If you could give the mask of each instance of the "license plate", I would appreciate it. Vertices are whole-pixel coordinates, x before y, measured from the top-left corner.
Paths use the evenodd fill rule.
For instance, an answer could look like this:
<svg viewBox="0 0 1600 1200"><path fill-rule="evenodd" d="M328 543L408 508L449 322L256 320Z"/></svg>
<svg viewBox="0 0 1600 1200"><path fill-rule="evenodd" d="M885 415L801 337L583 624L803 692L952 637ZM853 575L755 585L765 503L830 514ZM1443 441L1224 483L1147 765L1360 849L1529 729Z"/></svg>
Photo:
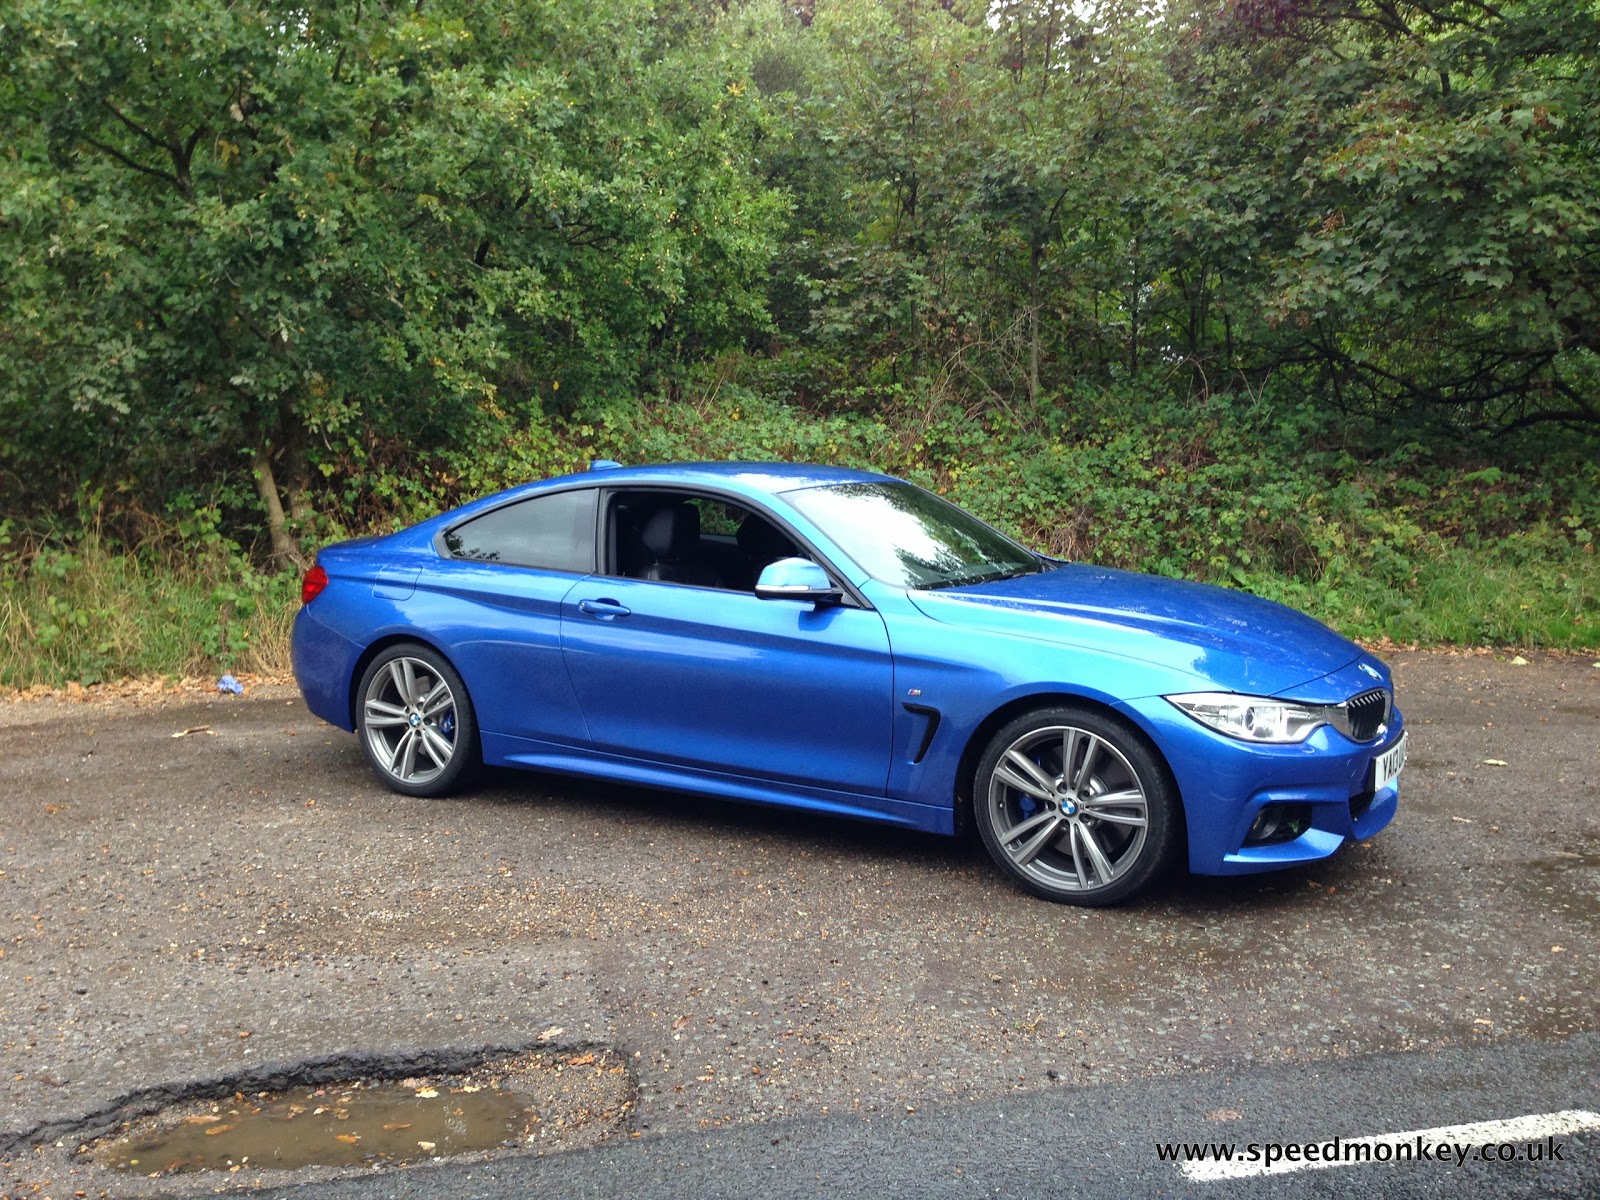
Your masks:
<svg viewBox="0 0 1600 1200"><path fill-rule="evenodd" d="M1398 743L1380 756L1374 761L1373 774L1374 791L1380 791L1395 784L1405 764L1407 747L1407 735L1403 735Z"/></svg>

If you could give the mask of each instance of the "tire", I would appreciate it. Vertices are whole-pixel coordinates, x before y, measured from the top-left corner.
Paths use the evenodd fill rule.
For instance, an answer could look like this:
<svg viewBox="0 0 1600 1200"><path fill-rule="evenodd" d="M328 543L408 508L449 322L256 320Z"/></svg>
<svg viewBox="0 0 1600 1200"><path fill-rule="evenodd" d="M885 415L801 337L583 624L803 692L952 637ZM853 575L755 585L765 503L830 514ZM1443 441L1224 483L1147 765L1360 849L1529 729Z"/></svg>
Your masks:
<svg viewBox="0 0 1600 1200"><path fill-rule="evenodd" d="M442 656L424 645L410 643L393 646L380 653L367 668L360 685L357 719L360 743L377 776L390 789L413 797L436 797L450 794L465 782L478 765L481 751L473 707L460 675Z"/></svg>
<svg viewBox="0 0 1600 1200"><path fill-rule="evenodd" d="M1139 894L1170 866L1181 840L1176 792L1162 764L1140 736L1120 721L1091 709L1067 706L1037 710L1014 719L996 733L979 763L973 790L973 815L985 846L998 865L1027 891L1051 901L1091 907L1114 905Z"/></svg>

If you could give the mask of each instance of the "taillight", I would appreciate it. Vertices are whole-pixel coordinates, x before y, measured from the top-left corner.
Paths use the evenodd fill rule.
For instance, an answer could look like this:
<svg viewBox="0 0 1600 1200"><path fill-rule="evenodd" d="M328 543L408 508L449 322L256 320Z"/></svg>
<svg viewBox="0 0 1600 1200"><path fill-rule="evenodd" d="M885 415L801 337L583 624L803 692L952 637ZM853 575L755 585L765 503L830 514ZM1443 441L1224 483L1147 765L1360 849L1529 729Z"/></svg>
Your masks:
<svg viewBox="0 0 1600 1200"><path fill-rule="evenodd" d="M329 581L327 573L319 563L310 568L305 574L302 581L301 594L302 604L308 604L322 592L327 586Z"/></svg>

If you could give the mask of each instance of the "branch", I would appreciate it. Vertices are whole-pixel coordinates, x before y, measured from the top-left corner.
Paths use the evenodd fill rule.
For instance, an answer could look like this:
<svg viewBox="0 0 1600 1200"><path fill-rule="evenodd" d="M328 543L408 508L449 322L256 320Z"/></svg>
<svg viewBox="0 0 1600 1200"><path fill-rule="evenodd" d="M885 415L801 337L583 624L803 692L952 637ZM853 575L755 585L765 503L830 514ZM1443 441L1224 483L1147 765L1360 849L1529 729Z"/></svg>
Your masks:
<svg viewBox="0 0 1600 1200"><path fill-rule="evenodd" d="M102 99L101 103L115 117L130 130L156 148L165 152L170 151L170 143L161 140L147 130L135 123L121 112L108 100Z"/></svg>
<svg viewBox="0 0 1600 1200"><path fill-rule="evenodd" d="M182 193L184 189L176 175L140 163L130 158L114 148L102 143L91 137L83 134L83 140L101 151L135 170L170 183Z"/></svg>

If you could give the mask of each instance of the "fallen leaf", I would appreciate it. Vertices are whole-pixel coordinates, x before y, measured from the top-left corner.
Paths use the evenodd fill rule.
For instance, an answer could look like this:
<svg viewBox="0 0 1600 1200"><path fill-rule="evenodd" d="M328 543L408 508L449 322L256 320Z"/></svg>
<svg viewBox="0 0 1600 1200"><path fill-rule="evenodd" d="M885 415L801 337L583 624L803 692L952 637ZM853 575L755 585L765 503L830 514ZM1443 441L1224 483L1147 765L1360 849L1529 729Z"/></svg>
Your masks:
<svg viewBox="0 0 1600 1200"><path fill-rule="evenodd" d="M195 1114L187 1117L184 1120L186 1124L195 1125L201 1125L212 1124L222 1121L221 1117L215 1114Z"/></svg>
<svg viewBox="0 0 1600 1200"><path fill-rule="evenodd" d="M219 1124L205 1130L205 1136L213 1136L230 1131L233 1127L228 1124Z"/></svg>
<svg viewBox="0 0 1600 1200"><path fill-rule="evenodd" d="M416 1143L422 1150L430 1152L436 1148L436 1143L432 1141L426 1141L420 1140Z"/></svg>
<svg viewBox="0 0 1600 1200"><path fill-rule="evenodd" d="M568 1066L581 1066L592 1065L596 1060L596 1056L592 1053L588 1053L568 1059Z"/></svg>
<svg viewBox="0 0 1600 1200"><path fill-rule="evenodd" d="M439 1094L436 1088L428 1087L417 1090L415 1094L417 1098L428 1099L437 1098Z"/></svg>
<svg viewBox="0 0 1600 1200"><path fill-rule="evenodd" d="M1242 1114L1239 1110L1227 1109L1214 1109L1205 1114L1208 1119L1216 1121L1233 1121L1242 1119Z"/></svg>
<svg viewBox="0 0 1600 1200"><path fill-rule="evenodd" d="M1505 767L1509 765L1507 761L1499 759L1484 759L1482 765L1501 767Z"/></svg>
<svg viewBox="0 0 1600 1200"><path fill-rule="evenodd" d="M198 734L203 733L208 735L215 736L215 731L205 725L190 727L174 733L169 736L174 739L181 738L193 734Z"/></svg>
<svg viewBox="0 0 1600 1200"><path fill-rule="evenodd" d="M381 1127L387 1132L395 1132L404 1130L412 1127L412 1122L406 1122L404 1123L396 1122L386 1123Z"/></svg>
<svg viewBox="0 0 1600 1200"><path fill-rule="evenodd" d="M1475 823L1474 819L1457 816L1452 815L1450 819L1455 822L1460 823L1471 824Z"/></svg>
<svg viewBox="0 0 1600 1200"><path fill-rule="evenodd" d="M1529 660L1520 655L1517 655L1510 660L1510 665L1519 666L1529 665Z"/></svg>
<svg viewBox="0 0 1600 1200"><path fill-rule="evenodd" d="M354 1145L360 1141L360 1136L356 1134L337 1134L336 1140L345 1144Z"/></svg>
<svg viewBox="0 0 1600 1200"><path fill-rule="evenodd" d="M564 1028L559 1026L551 1026L545 1030L539 1035L538 1040L542 1042L547 1041L559 1036L565 1032Z"/></svg>

